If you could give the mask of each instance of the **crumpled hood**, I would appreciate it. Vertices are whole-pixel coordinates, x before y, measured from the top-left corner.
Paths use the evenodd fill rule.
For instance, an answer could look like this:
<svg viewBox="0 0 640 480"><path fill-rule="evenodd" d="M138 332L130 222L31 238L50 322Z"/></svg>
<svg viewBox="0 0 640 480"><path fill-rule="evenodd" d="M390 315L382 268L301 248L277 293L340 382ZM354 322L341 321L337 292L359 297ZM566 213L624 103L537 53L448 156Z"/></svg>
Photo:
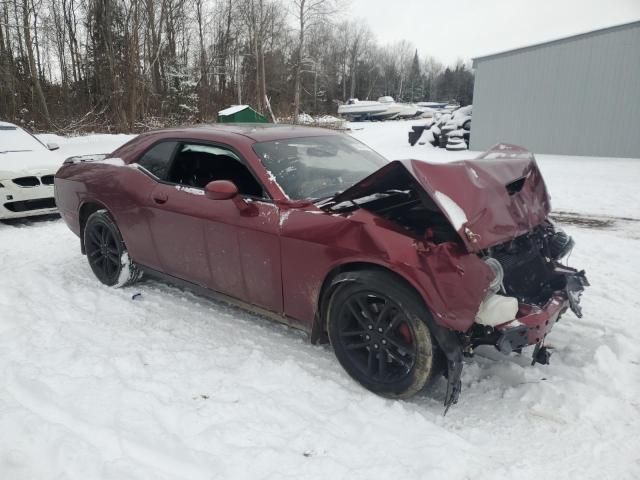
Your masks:
<svg viewBox="0 0 640 480"><path fill-rule="evenodd" d="M62 164L63 158L45 149L37 150L21 152L2 152L0 149L0 179L6 179L37 174L44 174L55 173Z"/></svg>
<svg viewBox="0 0 640 480"><path fill-rule="evenodd" d="M332 199L336 203L354 200L394 189L393 180L398 169L405 169L443 212L470 252L475 252L505 242L526 233L544 221L550 212L550 201L544 181L532 154L523 148L511 145L500 144L475 159L438 164L416 160L394 161L374 173Z"/></svg>

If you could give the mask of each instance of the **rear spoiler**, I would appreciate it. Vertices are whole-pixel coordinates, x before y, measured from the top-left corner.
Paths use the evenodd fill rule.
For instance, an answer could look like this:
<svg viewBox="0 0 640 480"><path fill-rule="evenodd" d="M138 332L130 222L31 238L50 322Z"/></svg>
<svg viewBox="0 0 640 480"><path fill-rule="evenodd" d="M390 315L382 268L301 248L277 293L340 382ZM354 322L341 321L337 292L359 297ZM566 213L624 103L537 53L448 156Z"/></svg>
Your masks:
<svg viewBox="0 0 640 480"><path fill-rule="evenodd" d="M63 165L67 165L79 163L90 162L95 162L104 160L109 154L92 154L90 155L81 155L69 157L64 160Z"/></svg>

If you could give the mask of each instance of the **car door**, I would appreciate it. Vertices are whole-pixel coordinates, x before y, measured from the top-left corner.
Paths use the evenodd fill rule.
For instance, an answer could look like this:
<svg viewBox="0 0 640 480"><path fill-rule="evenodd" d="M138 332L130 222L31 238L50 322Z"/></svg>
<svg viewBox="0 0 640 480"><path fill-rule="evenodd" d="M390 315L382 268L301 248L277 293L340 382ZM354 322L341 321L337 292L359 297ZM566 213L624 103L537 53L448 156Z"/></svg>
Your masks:
<svg viewBox="0 0 640 480"><path fill-rule="evenodd" d="M165 182L159 182L151 194L154 214L150 216L150 227L159 259L166 273L274 311L282 311L282 291L280 270L279 219L277 207L266 198L264 190L241 157L228 146L194 142L183 142L178 146ZM231 180L238 187L240 198L235 200L211 200L204 195L204 188L210 181ZM251 208L238 209L239 201Z"/></svg>
<svg viewBox="0 0 640 480"><path fill-rule="evenodd" d="M209 268L207 245L204 238L203 231L208 222L215 222L219 209L211 209L211 202L197 191L164 183L158 183L151 193L150 200L151 213L148 217L149 225L155 249L163 272L175 277L206 287L211 287L211 274ZM217 249L230 250L234 243L229 237L221 237ZM229 277L231 282L240 282L232 272Z"/></svg>
<svg viewBox="0 0 640 480"><path fill-rule="evenodd" d="M227 219L233 220L236 228L241 268L247 300L251 303L275 312L283 313L283 303L281 267L280 226L280 213L278 208L274 203L261 199L254 199L248 198L254 208L246 213L231 213ZM214 279L223 279L226 272L222 269L215 269L216 260L211 258L211 267ZM211 238L212 228L207 233L207 239ZM234 203L230 199L224 203Z"/></svg>
<svg viewBox="0 0 640 480"><path fill-rule="evenodd" d="M163 270L163 266L159 259L154 237L151 232L151 218L157 214L152 194L167 176L172 162L174 153L179 145L177 141L162 141L153 145L145 151L135 163L138 169L121 169L120 176L132 177L127 181L120 182L127 187L125 192L119 192L114 201L120 204L118 220L130 254L137 263L156 270Z"/></svg>

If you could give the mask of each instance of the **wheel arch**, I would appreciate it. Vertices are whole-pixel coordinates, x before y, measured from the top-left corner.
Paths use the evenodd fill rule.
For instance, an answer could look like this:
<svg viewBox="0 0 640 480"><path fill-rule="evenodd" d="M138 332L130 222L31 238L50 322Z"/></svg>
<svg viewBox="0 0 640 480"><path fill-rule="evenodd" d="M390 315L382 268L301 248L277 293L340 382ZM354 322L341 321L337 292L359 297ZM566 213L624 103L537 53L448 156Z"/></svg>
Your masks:
<svg viewBox="0 0 640 480"><path fill-rule="evenodd" d="M84 238L84 229L86 225L87 220L89 216L99 210L105 209L109 212L108 208L101 203L97 201L93 200L89 200L82 203L79 209L79 214L78 214L80 233L81 253L84 254L86 253Z"/></svg>

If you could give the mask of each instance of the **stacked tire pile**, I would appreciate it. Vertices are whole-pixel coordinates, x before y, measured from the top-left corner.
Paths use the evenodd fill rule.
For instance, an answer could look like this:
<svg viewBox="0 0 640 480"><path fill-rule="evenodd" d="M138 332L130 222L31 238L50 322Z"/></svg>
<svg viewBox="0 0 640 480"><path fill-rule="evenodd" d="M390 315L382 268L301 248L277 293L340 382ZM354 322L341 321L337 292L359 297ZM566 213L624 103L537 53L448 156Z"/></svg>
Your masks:
<svg viewBox="0 0 640 480"><path fill-rule="evenodd" d="M430 124L420 125L414 125L409 133L409 143L413 146L417 143L421 145L428 143L436 147L445 148L452 151L469 149L471 122L471 106L462 107L450 114L444 114L439 117L438 120Z"/></svg>

